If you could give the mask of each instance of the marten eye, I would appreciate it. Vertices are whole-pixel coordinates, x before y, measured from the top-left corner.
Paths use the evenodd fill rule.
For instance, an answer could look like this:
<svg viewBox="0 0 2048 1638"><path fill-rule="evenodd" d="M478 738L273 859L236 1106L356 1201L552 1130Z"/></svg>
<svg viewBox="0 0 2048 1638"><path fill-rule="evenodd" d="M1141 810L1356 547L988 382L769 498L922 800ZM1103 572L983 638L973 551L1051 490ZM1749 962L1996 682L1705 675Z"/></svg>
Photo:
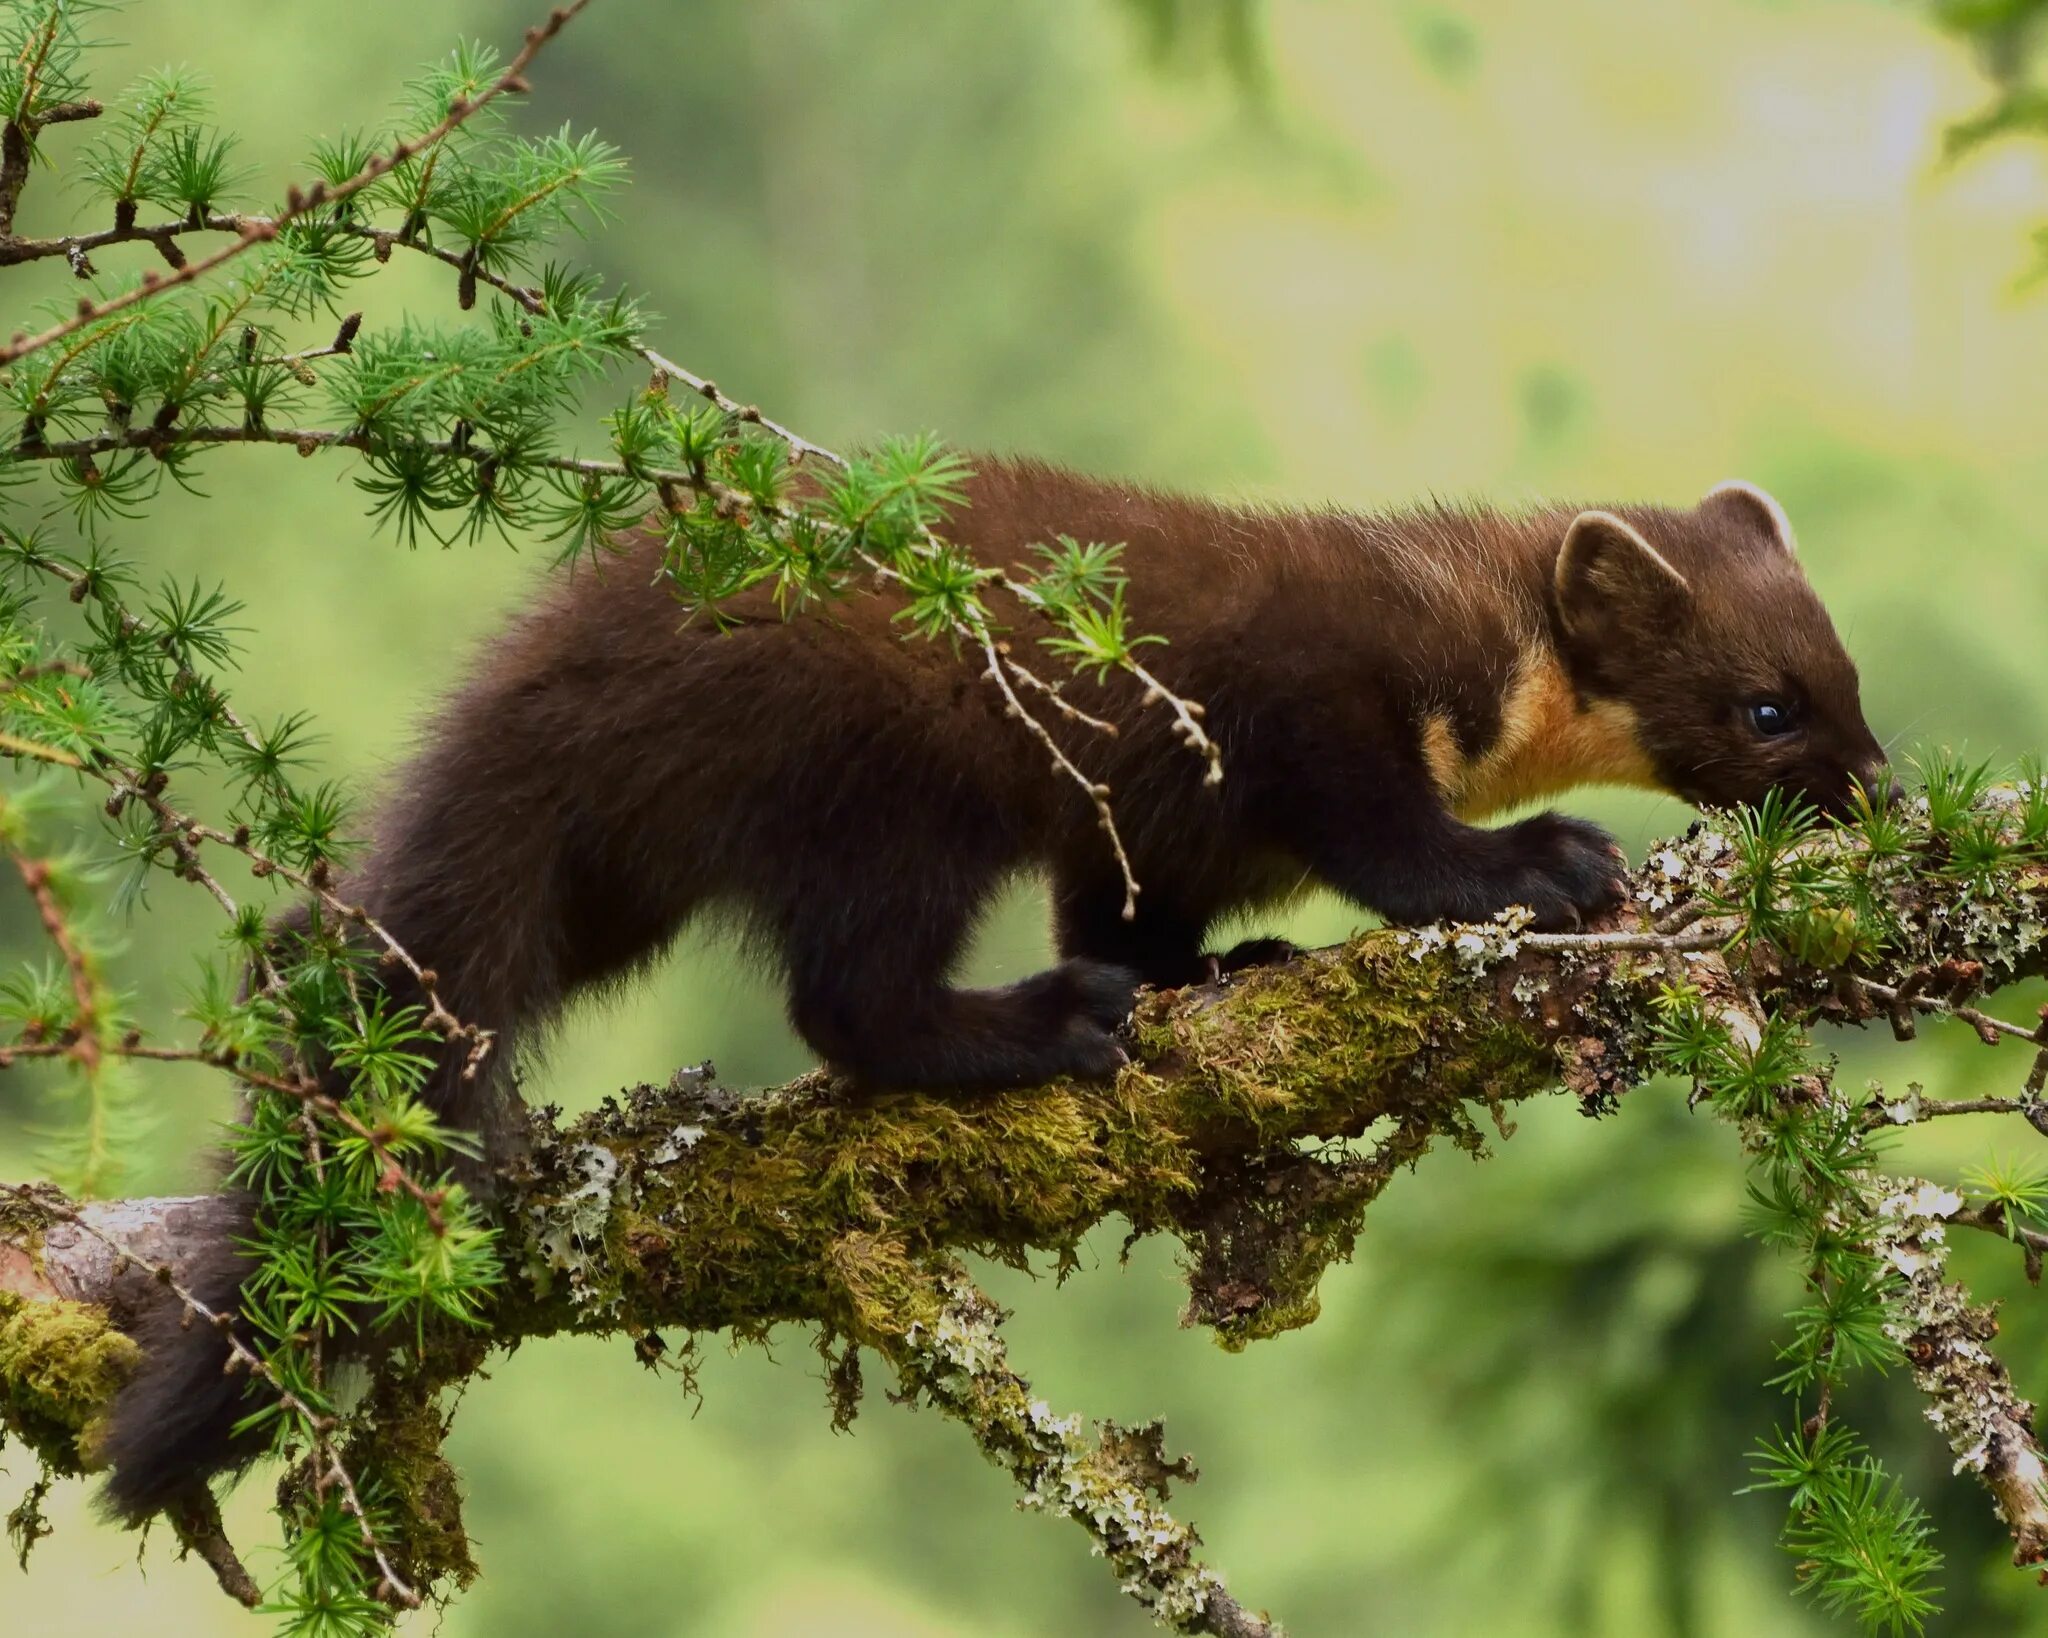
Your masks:
<svg viewBox="0 0 2048 1638"><path fill-rule="evenodd" d="M1748 708L1749 720L1756 733L1763 737L1778 737L1791 731L1795 725L1795 715L1791 706L1781 701L1763 700L1751 704Z"/></svg>

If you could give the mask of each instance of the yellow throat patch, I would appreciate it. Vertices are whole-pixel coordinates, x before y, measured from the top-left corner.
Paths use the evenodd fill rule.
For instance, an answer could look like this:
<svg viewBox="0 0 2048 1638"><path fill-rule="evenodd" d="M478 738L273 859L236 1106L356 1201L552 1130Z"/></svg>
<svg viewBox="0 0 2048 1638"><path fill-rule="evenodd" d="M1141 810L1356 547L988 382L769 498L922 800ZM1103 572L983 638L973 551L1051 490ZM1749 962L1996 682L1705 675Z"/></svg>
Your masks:
<svg viewBox="0 0 2048 1638"><path fill-rule="evenodd" d="M1503 704L1499 733L1491 744L1469 757L1460 749L1446 714L1432 711L1423 722L1423 750L1433 781L1446 804L1462 819L1476 821L1503 810L1587 784L1610 784L1656 789L1663 787L1638 737L1634 710L1616 701L1595 701L1582 707L1549 645L1531 644L1520 655Z"/></svg>

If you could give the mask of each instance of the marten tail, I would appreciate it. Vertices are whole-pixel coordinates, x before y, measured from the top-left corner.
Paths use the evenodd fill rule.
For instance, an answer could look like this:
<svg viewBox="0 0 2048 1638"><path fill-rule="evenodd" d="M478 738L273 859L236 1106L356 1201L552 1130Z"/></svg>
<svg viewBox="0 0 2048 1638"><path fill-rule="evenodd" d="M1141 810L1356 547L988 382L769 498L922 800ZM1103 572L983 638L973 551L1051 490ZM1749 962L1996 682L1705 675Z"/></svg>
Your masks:
<svg viewBox="0 0 2048 1638"><path fill-rule="evenodd" d="M252 1331L242 1311L244 1285L255 1265L244 1244L256 1234L257 1199L249 1190L229 1187L207 1220L204 1239L178 1259L179 1285L216 1318L209 1322L163 1285L152 1282L125 1327L142 1352L140 1363L113 1403L99 1452L112 1468L101 1502L109 1514L131 1525L197 1496L210 1481L243 1468L263 1452L269 1441L263 1428L236 1433L237 1424L266 1403L274 1390L235 1359L231 1336L253 1347ZM271 923L269 944L280 966L299 959L314 916L309 904L288 907ZM444 1043L424 1096L444 1113L454 1099L464 1052L461 1042ZM376 971L376 982L398 1006L418 1003L418 985L403 969ZM319 1077L328 1095L346 1094L346 1080L328 1067ZM348 927L343 934L360 938L362 930Z"/></svg>
<svg viewBox="0 0 2048 1638"><path fill-rule="evenodd" d="M114 1402L98 1452L113 1469L102 1499L109 1512L132 1524L190 1495L217 1475L241 1468L261 1454L269 1441L261 1429L236 1433L236 1425L252 1412L263 1389L245 1369L233 1368L228 1332L193 1312L174 1292L154 1284L147 1305L128 1327L142 1350L142 1360ZM251 1265L235 1242L253 1232L254 1199L245 1191L229 1191L218 1234L179 1266L180 1284L201 1304L246 1336L240 1309L242 1284Z"/></svg>
<svg viewBox="0 0 2048 1638"><path fill-rule="evenodd" d="M243 1286L255 1264L244 1245L255 1234L257 1200L248 1190L229 1188L209 1221L205 1240L179 1260L179 1284L217 1319L197 1315L175 1292L153 1282L127 1329L142 1351L141 1362L114 1402L99 1451L113 1469L102 1500L109 1513L130 1524L193 1497L214 1478L242 1469L269 1444L263 1428L236 1433L236 1425L265 1403L273 1389L235 1362L231 1337L252 1340L242 1309ZM460 1037L441 1043L420 1096L453 1126L483 1130L495 1154L507 1153L502 1104L503 1060L474 1077L463 1077L469 1043ZM271 924L272 949L287 962L312 923L308 905L290 907ZM399 1006L417 1006L425 997L409 970L385 966L376 971L376 984ZM458 1158L458 1169L473 1188L488 1183L485 1165ZM516 1014L466 1012L508 1036ZM330 1096L346 1093L346 1081L329 1066L319 1077ZM360 1344L338 1335L331 1351L345 1353ZM473 998L442 991L459 1006Z"/></svg>
<svg viewBox="0 0 2048 1638"><path fill-rule="evenodd" d="M618 668L592 662L609 627L600 609L641 579L627 575L616 586L567 587L494 646L490 661L451 700L373 818L370 853L339 887L434 976L434 998L465 1025L491 1033L490 1055L471 1069L472 1038L458 1036L430 1050L436 1061L418 1095L449 1127L484 1137L485 1161L456 1160L455 1171L473 1188L488 1188L490 1163L517 1152L521 1135L510 1069L517 1047L576 991L621 979L660 953L699 897L689 848L665 844L673 795L643 750L651 730L593 732L591 722L612 722L637 688L665 714L670 708L660 687L621 684ZM268 1390L229 1366L228 1338L161 1291L132 1330L146 1357L116 1402L103 1449L114 1469L105 1500L113 1513L136 1521L261 1453L263 1436L232 1431ZM240 1319L240 1293L250 1265L235 1243L253 1230L254 1202L244 1193L232 1201L232 1225L187 1269L188 1289L212 1311ZM342 930L372 956L374 981L394 1007L424 1007L430 998L410 968L384 960L380 941L353 924ZM647 642L666 655L674 644L671 603L645 591ZM287 963L313 922L303 904L277 918L272 940Z"/></svg>

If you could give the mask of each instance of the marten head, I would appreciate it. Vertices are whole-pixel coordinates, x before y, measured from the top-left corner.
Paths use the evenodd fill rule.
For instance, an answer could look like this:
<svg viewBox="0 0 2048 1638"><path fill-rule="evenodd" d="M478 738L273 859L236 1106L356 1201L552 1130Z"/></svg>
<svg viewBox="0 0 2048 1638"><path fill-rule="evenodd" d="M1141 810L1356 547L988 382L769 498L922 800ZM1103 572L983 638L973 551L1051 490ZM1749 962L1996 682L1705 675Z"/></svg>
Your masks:
<svg viewBox="0 0 2048 1638"><path fill-rule="evenodd" d="M1825 811L1843 813L1858 785L1879 798L1892 790L1884 751L1862 716L1857 672L1799 565L1789 522L1775 500L1753 485L1735 482L1718 486L1691 512L1642 509L1582 512L1569 524L1552 578L1552 620L1567 674L1581 695L1625 706L1642 751L1666 789L1699 804L1755 803L1774 787L1803 796Z"/></svg>

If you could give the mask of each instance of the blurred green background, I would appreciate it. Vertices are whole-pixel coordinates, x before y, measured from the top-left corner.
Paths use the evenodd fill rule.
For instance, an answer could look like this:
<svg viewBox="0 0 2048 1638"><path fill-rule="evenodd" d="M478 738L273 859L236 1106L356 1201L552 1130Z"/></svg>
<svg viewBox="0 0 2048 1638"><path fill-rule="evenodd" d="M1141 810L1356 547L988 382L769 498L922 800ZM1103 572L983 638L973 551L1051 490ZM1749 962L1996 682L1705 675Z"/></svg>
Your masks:
<svg viewBox="0 0 2048 1638"><path fill-rule="evenodd" d="M1940 170L1940 130L1986 96L1974 64L1914 7L1866 0L1272 0L1251 74L1234 73L1197 18L1164 53L1130 0L598 0L539 65L525 128L597 127L633 157L636 179L588 258L661 312L660 346L827 443L931 426L961 446L1028 451L1207 491L1369 507L1423 496L1687 501L1732 474L1774 490L1862 667L1879 733L1989 754L2048 748L2042 414L2048 302L2018 292L2032 227L2048 217L2048 148L2008 145ZM1231 1358L1177 1324L1171 1249L1146 1245L1123 1267L1111 1232L1067 1287L997 1275L1018 1361L1057 1408L1135 1419L1161 1413L1204 1474L1178 1501L1243 1599L1271 1606L1295 1634L1740 1635L1834 1631L1790 1595L1772 1498L1739 1496L1747 1445L1779 1409L1764 1380L1791 1277L1744 1242L1733 1139L1654 1086L1595 1126L1565 1106L1532 1108L1484 1166L1441 1154L1389 1192L1314 1327ZM767 1356L706 1345L701 1409L616 1343L529 1346L469 1391L454 1435L485 1578L445 1619L414 1624L456 1638L553 1634L1138 1634L1147 1628L1069 1527L1013 1515L1011 1490L954 1428L875 1399L849 1436L833 1436L808 1339L791 1333ZM328 768L369 787L407 745L409 726L545 570L545 551L406 552L371 533L340 465L256 451L211 462L207 503L174 496L118 543L168 569L222 578L250 605L240 704L318 713ZM396 83L462 33L512 43L530 8L500 0L300 6L159 0L118 17L98 89L165 61L204 67L267 192L294 174L310 137L374 119ZM770 1083L805 1065L769 990L716 942L694 940L631 1000L575 1017L528 1090L571 1107L708 1055L735 1081ZM95 1524L75 1485L52 1502L59 1533L0 1588L0 1631L257 1633L199 1568ZM1985 1498L1957 1480L1905 1381L1876 1384L1856 1413L1935 1511L1951 1561L1942 1634L2048 1633L2048 1595L2014 1572ZM227 1092L211 1078L170 1072L144 1086L156 1122L127 1182L138 1192L194 1188ZM1914 1048L1846 1039L1846 1071L1966 1093L2017 1081L2020 1064L1936 1030ZM159 880L121 963L150 1017L174 1003L208 907ZM1990 1242L1959 1254L1983 1290L2010 1296L2005 1347L2025 1389L2048 1395L2048 1306ZM30 1173L35 1131L64 1112L21 1070L0 1084L0 1177ZM977 972L1022 973L1044 954L1040 897L1020 891L985 932ZM451 281L423 265L372 282L369 321L453 306ZM1596 794L1579 804L1637 845L1688 820L1676 802ZM1943 1175L2032 1134L1940 1131L1900 1159ZM260 1475L229 1512L260 1573L271 1565ZM0 899L0 956L35 948L27 904ZM30 190L26 229L72 223L47 176ZM1354 918L1317 900L1291 930L1323 941ZM10 1451L0 1504L33 1475Z"/></svg>

